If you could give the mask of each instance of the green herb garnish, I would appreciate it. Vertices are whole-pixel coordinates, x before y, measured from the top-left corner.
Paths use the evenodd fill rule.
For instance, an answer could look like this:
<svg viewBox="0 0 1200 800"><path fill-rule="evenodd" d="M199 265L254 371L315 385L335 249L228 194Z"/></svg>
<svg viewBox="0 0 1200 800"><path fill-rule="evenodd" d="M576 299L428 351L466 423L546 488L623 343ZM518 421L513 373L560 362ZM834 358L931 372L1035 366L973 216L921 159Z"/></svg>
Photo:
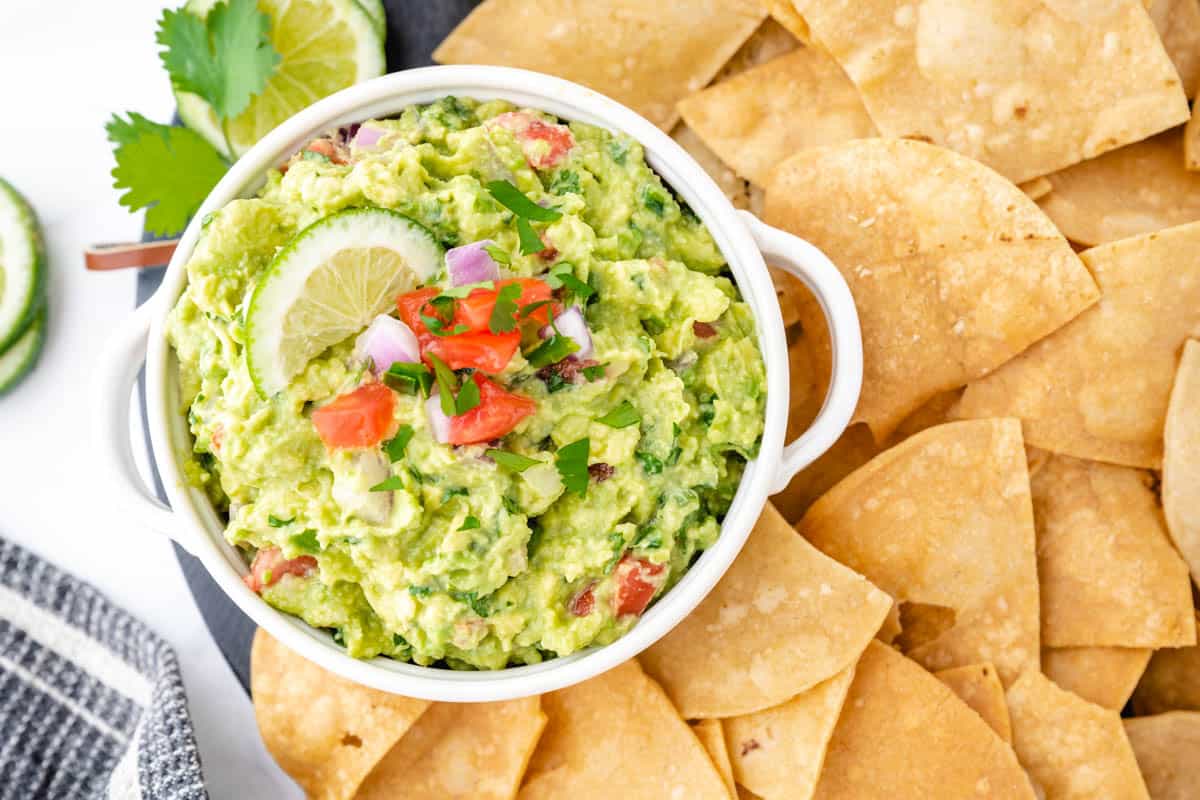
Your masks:
<svg viewBox="0 0 1200 800"><path fill-rule="evenodd" d="M369 492L396 491L403 488L403 482L400 476L392 475L380 483L370 487Z"/></svg>
<svg viewBox="0 0 1200 800"><path fill-rule="evenodd" d="M656 475L662 472L664 465L662 460L652 454L642 451L636 451L635 456L641 464L645 472L650 475Z"/></svg>
<svg viewBox="0 0 1200 800"><path fill-rule="evenodd" d="M520 251L522 255L532 255L541 252L546 246L529 221L522 217L517 218L517 227L520 243Z"/></svg>
<svg viewBox="0 0 1200 800"><path fill-rule="evenodd" d="M640 423L641 415L629 400L625 400L606 414L595 420L612 428L619 429Z"/></svg>
<svg viewBox="0 0 1200 800"><path fill-rule="evenodd" d="M418 597L426 597L432 594L434 590L432 587L424 586L411 585L407 588L411 596Z"/></svg>
<svg viewBox="0 0 1200 800"><path fill-rule="evenodd" d="M502 205L510 210L520 218L544 222L551 222L560 219L562 215L557 209L542 207L531 200L519 189L508 180L489 182L486 186L489 193Z"/></svg>
<svg viewBox="0 0 1200 800"><path fill-rule="evenodd" d="M487 449L484 454L498 464L512 471L519 473L537 464L542 463L537 460L526 456L497 449Z"/></svg>
<svg viewBox="0 0 1200 800"><path fill-rule="evenodd" d="M518 302L522 295L522 287L518 282L502 286L497 293L496 301L489 319L488 328L494 334L508 333L515 329L517 322Z"/></svg>
<svg viewBox="0 0 1200 800"><path fill-rule="evenodd" d="M427 396L432 386L433 376L428 367L421 363L394 362L383 374L382 379L383 383L394 390L410 394L421 393Z"/></svg>
<svg viewBox="0 0 1200 800"><path fill-rule="evenodd" d="M285 527L291 524L295 521L295 517L288 519L283 519L276 517L273 515L268 515L268 521L269 525L274 528L278 528Z"/></svg>
<svg viewBox="0 0 1200 800"><path fill-rule="evenodd" d="M582 302L586 301L595 294L595 289L586 282L578 278L574 273L574 266L569 262L561 262L553 267L545 276L546 283L554 289L565 289L566 295L562 300L569 305L573 297L578 299Z"/></svg>
<svg viewBox="0 0 1200 800"><path fill-rule="evenodd" d="M590 440L586 437L558 448L555 458L555 463L565 488L581 497L586 495L589 481L588 466L588 460L590 445Z"/></svg>
<svg viewBox="0 0 1200 800"><path fill-rule="evenodd" d="M604 377L607 364L595 364L583 368L582 371L583 376L590 382L592 382Z"/></svg>
<svg viewBox="0 0 1200 800"><path fill-rule="evenodd" d="M480 522L475 516L467 516L459 529L460 531L478 529L482 526Z"/></svg>
<svg viewBox="0 0 1200 800"><path fill-rule="evenodd" d="M317 532L313 529L307 529L301 533L293 536L289 538L289 542L293 547L306 553L313 554L319 553L321 548L317 536Z"/></svg>
<svg viewBox="0 0 1200 800"><path fill-rule="evenodd" d="M419 316L422 322L433 335L440 337L452 336L467 332L469 327L462 324L447 328L453 320L455 309L456 299L444 293L430 299L426 305L420 309ZM435 312L431 315L425 313L425 308L431 308Z"/></svg>
<svg viewBox="0 0 1200 800"><path fill-rule="evenodd" d="M467 605L480 617L487 617L489 610L487 598L479 598L476 592L470 591L461 591L453 590L449 592L452 599Z"/></svg>
<svg viewBox="0 0 1200 800"><path fill-rule="evenodd" d="M456 416L455 391L458 385L458 380L454 373L441 358L432 353L426 353L433 366L435 375L439 390L439 401L442 412L447 416Z"/></svg>
<svg viewBox="0 0 1200 800"><path fill-rule="evenodd" d="M414 434L414 430L409 424L401 424L397 430L396 434L390 439L383 444L383 449L392 463L400 460L404 457L406 448Z"/></svg>
<svg viewBox="0 0 1200 800"><path fill-rule="evenodd" d="M485 252L498 264L507 266L511 264L511 257L507 251L495 244L491 244L484 247Z"/></svg>
<svg viewBox="0 0 1200 800"><path fill-rule="evenodd" d="M574 340L555 331L553 335L538 346L526 356L531 366L538 368L561 361L573 353L579 350L579 346Z"/></svg>
<svg viewBox="0 0 1200 800"><path fill-rule="evenodd" d="M455 399L455 415L460 416L477 407L481 401L479 386L473 379L469 379L464 382Z"/></svg>

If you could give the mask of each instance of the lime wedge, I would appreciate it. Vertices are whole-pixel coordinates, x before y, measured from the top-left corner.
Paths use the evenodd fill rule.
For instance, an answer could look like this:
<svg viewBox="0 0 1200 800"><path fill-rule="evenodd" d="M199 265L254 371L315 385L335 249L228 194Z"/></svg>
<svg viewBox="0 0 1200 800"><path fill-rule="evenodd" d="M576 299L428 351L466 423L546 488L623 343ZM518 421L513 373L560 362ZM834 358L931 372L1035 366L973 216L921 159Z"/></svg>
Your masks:
<svg viewBox="0 0 1200 800"><path fill-rule="evenodd" d="M386 39L387 24L385 8L382 0L356 0L367 13L375 24L377 32L382 40Z"/></svg>
<svg viewBox="0 0 1200 800"><path fill-rule="evenodd" d="M322 98L351 85L383 74L386 68L381 36L371 16L357 0L258 0L258 7L271 18L269 39L282 58L261 94L253 98L245 111L229 123L229 138L234 150L233 156L240 156L265 134L296 113ZM175 92L180 119L226 155L230 155L218 119L206 101L191 93ZM202 17L217 0L190 0L186 8Z"/></svg>
<svg viewBox="0 0 1200 800"><path fill-rule="evenodd" d="M378 315L394 307L397 296L431 280L442 268L443 251L429 231L401 214L378 207L340 211L309 226L278 253L260 278L252 295L246 317L247 361L251 377L260 394L270 397L280 391L315 357L327 348L359 333Z"/></svg>
<svg viewBox="0 0 1200 800"><path fill-rule="evenodd" d="M42 237L33 211L21 195L7 182L0 178L0 355L22 336L43 301L45 273Z"/></svg>
<svg viewBox="0 0 1200 800"><path fill-rule="evenodd" d="M4 394L16 386L20 381L34 366L40 353L45 335L45 320L46 316L45 305L41 304L32 319L21 335L0 356L0 395Z"/></svg>

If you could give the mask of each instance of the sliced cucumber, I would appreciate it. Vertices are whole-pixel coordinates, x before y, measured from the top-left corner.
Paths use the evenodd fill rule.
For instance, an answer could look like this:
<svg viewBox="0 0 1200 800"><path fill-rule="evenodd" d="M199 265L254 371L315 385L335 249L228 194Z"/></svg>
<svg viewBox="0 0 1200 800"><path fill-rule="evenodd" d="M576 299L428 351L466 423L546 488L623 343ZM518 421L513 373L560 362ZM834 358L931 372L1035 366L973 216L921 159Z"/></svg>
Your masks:
<svg viewBox="0 0 1200 800"><path fill-rule="evenodd" d="M394 307L397 296L429 281L442 270L443 250L430 232L414 221L395 212L379 208L348 209L319 220L297 235L275 258L262 275L252 295L246 317L247 361L251 377L259 392L268 397L284 389L311 359L332 345L360 332L378 315Z"/></svg>
<svg viewBox="0 0 1200 800"><path fill-rule="evenodd" d="M33 368L40 354L45 337L46 319L46 310L44 304L37 309L31 322L19 337L0 357L0 395L4 394L15 387Z"/></svg>
<svg viewBox="0 0 1200 800"><path fill-rule="evenodd" d="M26 201L10 184L0 178L0 355L23 335L40 306L44 297L45 263L43 240L35 215Z"/></svg>

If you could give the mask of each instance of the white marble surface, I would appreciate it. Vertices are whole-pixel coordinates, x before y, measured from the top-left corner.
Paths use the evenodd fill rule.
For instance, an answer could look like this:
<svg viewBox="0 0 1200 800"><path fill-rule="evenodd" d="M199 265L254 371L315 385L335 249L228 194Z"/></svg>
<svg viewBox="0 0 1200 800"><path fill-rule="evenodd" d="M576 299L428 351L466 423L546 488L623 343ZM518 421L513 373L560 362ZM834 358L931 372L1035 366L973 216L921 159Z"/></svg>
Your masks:
<svg viewBox="0 0 1200 800"><path fill-rule="evenodd" d="M126 520L106 499L88 465L90 371L108 332L132 310L135 276L131 273L86 274L80 252L88 242L137 239L142 220L118 205L109 174L113 159L102 126L113 111L136 110L158 121L169 121L173 106L167 78L157 59L153 28L164 2L153 0L0 0L0 173L26 195L41 218L50 252L50 335L41 365L17 391L0 399L0 533L90 581L171 641L182 663L207 781L212 798L289 798L301 796L263 749L248 701L205 628L167 541Z"/></svg>

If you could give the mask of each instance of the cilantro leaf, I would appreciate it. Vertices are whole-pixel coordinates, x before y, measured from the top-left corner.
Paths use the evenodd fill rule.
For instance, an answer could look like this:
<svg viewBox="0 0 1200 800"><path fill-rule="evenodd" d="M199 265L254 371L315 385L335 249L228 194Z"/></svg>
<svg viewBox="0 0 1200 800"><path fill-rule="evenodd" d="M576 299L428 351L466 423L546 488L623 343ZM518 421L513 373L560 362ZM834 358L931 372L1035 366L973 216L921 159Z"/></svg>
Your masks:
<svg viewBox="0 0 1200 800"><path fill-rule="evenodd" d="M306 553L315 554L320 552L321 548L317 536L317 532L313 529L307 529L301 533L293 536L289 538L289 542L293 547Z"/></svg>
<svg viewBox="0 0 1200 800"><path fill-rule="evenodd" d="M452 599L467 605L480 617L485 617L489 614L488 602L488 598L479 598L476 592L451 590L449 593Z"/></svg>
<svg viewBox="0 0 1200 800"><path fill-rule="evenodd" d="M131 210L147 209L145 225L153 235L172 235L182 230L212 189L226 172L228 165L213 146L190 129L157 124L136 113L130 113L128 122L115 115L106 126L109 140L113 142L116 165L112 172L114 188L127 190L118 201Z"/></svg>
<svg viewBox="0 0 1200 800"><path fill-rule="evenodd" d="M449 329L445 328L453 321L457 302L456 298L444 293L433 298L420 310L419 315L422 322L433 335L440 337L457 335L468 331L468 326L460 324ZM425 313L425 308L431 308L433 312L432 316Z"/></svg>
<svg viewBox="0 0 1200 800"><path fill-rule="evenodd" d="M518 301L522 294L522 286L518 282L503 286L498 292L496 301L489 319L488 328L494 334L508 333L515 329L517 323Z"/></svg>
<svg viewBox="0 0 1200 800"><path fill-rule="evenodd" d="M276 517L273 515L268 515L268 523L271 527L276 528L286 527L286 526L291 524L295 521L295 517L288 519L283 519Z"/></svg>
<svg viewBox="0 0 1200 800"><path fill-rule="evenodd" d="M545 248L545 244L527 219L520 217L517 220L517 226L520 242L520 252L524 255L532 255L540 252Z"/></svg>
<svg viewBox="0 0 1200 800"><path fill-rule="evenodd" d="M439 401L442 412L448 417L457 415L455 397L454 393L458 383L457 377L444 361L433 353L426 353L433 366L439 390Z"/></svg>
<svg viewBox="0 0 1200 800"><path fill-rule="evenodd" d="M527 355L528 363L535 368L540 368L561 361L573 353L579 350L579 345L572 339L556 332Z"/></svg>
<svg viewBox="0 0 1200 800"><path fill-rule="evenodd" d="M641 462L643 469L647 474L652 475L660 474L663 470L664 465L662 460L650 453L642 451L637 451L634 456Z"/></svg>
<svg viewBox="0 0 1200 800"><path fill-rule="evenodd" d="M532 303L521 308L518 316L522 319L526 319L531 316L541 308L553 305L554 301L550 300L543 300Z"/></svg>
<svg viewBox="0 0 1200 800"><path fill-rule="evenodd" d="M404 457L406 447L411 440L414 434L414 429L409 425L403 423L398 429L394 437L383 444L383 450L388 455L390 462L394 463Z"/></svg>
<svg viewBox="0 0 1200 800"><path fill-rule="evenodd" d="M641 415L630 401L626 400L598 419L596 421L618 430L641 422Z"/></svg>
<svg viewBox="0 0 1200 800"><path fill-rule="evenodd" d="M210 105L220 121L224 122L242 113L254 95L261 93L281 58L269 41L270 18L259 10L255 0L227 0L213 6L203 18L185 9L177 11L165 10L159 22L155 40L165 48L159 55L175 89L199 95Z"/></svg>
<svg viewBox="0 0 1200 800"><path fill-rule="evenodd" d="M531 200L519 189L508 180L490 182L485 186L494 199L519 217L524 219L545 222L551 222L560 219L562 215L557 209L542 207Z"/></svg>
<svg viewBox="0 0 1200 800"><path fill-rule="evenodd" d="M488 244L484 249L493 260L498 264L507 266L511 264L511 258L508 252L495 244Z"/></svg>
<svg viewBox="0 0 1200 800"><path fill-rule="evenodd" d="M396 491L403 488L403 481L399 476L393 475L380 483L370 487L369 492Z"/></svg>
<svg viewBox="0 0 1200 800"><path fill-rule="evenodd" d="M565 488L581 497L586 495L589 481L588 460L590 445L590 440L586 437L558 448L555 458L555 463Z"/></svg>
<svg viewBox="0 0 1200 800"><path fill-rule="evenodd" d="M459 530L468 530L479 529L481 525L480 521L474 516L469 515L465 519Z"/></svg>
<svg viewBox="0 0 1200 800"><path fill-rule="evenodd" d="M455 399L455 404L456 416L462 415L473 409L479 405L481 401L479 386L474 380L469 379L464 382Z"/></svg>
<svg viewBox="0 0 1200 800"><path fill-rule="evenodd" d="M538 460L526 456L497 449L487 449L484 454L491 458L498 464L512 471L520 473L529 468L540 463Z"/></svg>
<svg viewBox="0 0 1200 800"><path fill-rule="evenodd" d="M586 301L595 294L595 290L591 285L577 277L574 273L574 265L566 261L558 263L546 274L545 281L553 289L562 288L567 292L567 296L563 297L564 304L570 304L572 295L582 301Z"/></svg>
<svg viewBox="0 0 1200 800"><path fill-rule="evenodd" d="M590 383L604 377L606 371L607 363L603 364L595 364L583 368L582 373Z"/></svg>
<svg viewBox="0 0 1200 800"><path fill-rule="evenodd" d="M434 590L432 587L415 585L411 585L407 588L411 596L418 597L426 597L432 594Z"/></svg>

